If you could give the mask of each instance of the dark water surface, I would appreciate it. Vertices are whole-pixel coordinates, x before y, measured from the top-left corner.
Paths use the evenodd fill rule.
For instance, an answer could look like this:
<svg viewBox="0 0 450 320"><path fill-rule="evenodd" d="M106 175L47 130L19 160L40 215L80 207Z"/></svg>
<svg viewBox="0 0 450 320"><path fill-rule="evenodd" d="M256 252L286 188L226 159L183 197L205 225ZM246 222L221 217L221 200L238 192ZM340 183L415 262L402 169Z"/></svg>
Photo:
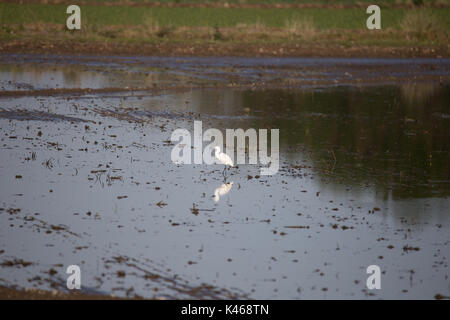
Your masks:
<svg viewBox="0 0 450 320"><path fill-rule="evenodd" d="M1 56L0 81L3 92L26 91L0 97L0 285L65 290L66 266L74 264L81 266L83 291L132 297L183 298L414 298L433 299L435 295L450 296L449 266L450 250L450 62L446 60L306 59L191 59L83 57L70 59L36 56ZM202 120L204 129L280 129L280 171L274 176L260 176L259 165L240 165L230 170L224 185L221 165L175 165L171 160L171 133L179 127L193 131L194 120ZM137 88L132 91L91 92L74 95L67 92L43 95L39 90L57 88L126 88ZM382 269L381 291L366 289L366 267L375 264ZM163 90L151 92L142 89L163 86ZM358 84L347 81L349 77L360 77Z"/></svg>

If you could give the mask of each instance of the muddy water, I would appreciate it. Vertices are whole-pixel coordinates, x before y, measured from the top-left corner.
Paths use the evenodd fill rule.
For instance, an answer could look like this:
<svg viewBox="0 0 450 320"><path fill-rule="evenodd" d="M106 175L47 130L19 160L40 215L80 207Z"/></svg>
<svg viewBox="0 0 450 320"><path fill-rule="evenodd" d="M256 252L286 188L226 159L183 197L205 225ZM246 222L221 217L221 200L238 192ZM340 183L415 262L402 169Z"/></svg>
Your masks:
<svg viewBox="0 0 450 320"><path fill-rule="evenodd" d="M450 62L446 60L292 59L233 59L181 58L2 56L0 60L0 87L9 94L0 96L0 223L0 285L65 290L67 265L80 265L82 291L131 297L178 298L429 298L450 295L449 267L450 247ZM275 176L260 176L259 165L241 165L230 170L225 183L219 165L175 165L169 158L174 145L168 141L175 128L186 128L193 133L193 120L202 120L204 130L234 128L280 129L280 170ZM366 289L366 268L374 264L381 268L381 290ZM57 88L112 89L77 93L63 90L50 94L41 90Z"/></svg>

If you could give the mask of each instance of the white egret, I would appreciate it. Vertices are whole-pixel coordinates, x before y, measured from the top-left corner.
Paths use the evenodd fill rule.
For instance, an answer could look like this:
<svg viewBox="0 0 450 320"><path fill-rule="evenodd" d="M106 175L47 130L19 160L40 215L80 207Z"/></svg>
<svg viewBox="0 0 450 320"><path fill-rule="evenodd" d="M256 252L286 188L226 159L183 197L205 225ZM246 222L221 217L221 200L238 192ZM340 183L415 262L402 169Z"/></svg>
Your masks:
<svg viewBox="0 0 450 320"><path fill-rule="evenodd" d="M229 166L234 167L232 159L226 154L221 152L219 146L215 146L214 148L215 152L215 158L221 163L225 165L224 169L222 173L225 177L225 171L228 165Z"/></svg>
<svg viewBox="0 0 450 320"><path fill-rule="evenodd" d="M225 183L223 184L219 187L215 189L214 196L214 201L217 202L219 201L220 197L226 194L231 190L233 183L234 182L228 182L230 183Z"/></svg>

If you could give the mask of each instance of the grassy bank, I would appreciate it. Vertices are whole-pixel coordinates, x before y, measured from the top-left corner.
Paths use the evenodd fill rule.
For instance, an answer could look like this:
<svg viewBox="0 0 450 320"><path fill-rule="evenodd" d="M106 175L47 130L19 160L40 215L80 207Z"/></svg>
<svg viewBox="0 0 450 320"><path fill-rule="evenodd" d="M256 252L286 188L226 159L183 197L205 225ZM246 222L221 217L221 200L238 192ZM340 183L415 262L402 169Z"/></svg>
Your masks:
<svg viewBox="0 0 450 320"><path fill-rule="evenodd" d="M395 8L382 8L382 30L371 31L366 28L367 13L362 8L308 8L304 9L286 8L233 8L211 7L186 7L180 6L170 7L114 5L87 5L81 6L82 29L78 31L68 31L65 27L67 5L0 3L0 43L7 44L13 41L43 41L47 42L62 41L116 44L149 44L170 43L179 45L212 44L250 44L271 45L279 43L287 44L340 45L346 47L356 46L397 47L426 46L438 47L448 50L450 23L450 9L429 7ZM279 3L290 3L286 0Z"/></svg>
<svg viewBox="0 0 450 320"><path fill-rule="evenodd" d="M348 9L320 8L296 9L276 9L270 10L258 8L243 9L211 8L192 8L176 7L172 8L156 7L87 5L81 7L82 17L92 24L100 26L111 25L125 25L130 26L143 25L149 17L155 22L163 26L170 25L176 27L230 27L242 24L252 24L259 23L272 28L281 28L285 26L286 21L293 19L311 19L319 30L326 30L338 28L347 29L365 29L365 23L368 16L364 10L353 8ZM0 20L2 24L23 24L39 22L61 24L65 25L67 5L21 4L0 3ZM398 29L404 16L414 9L405 9L387 8L382 10L382 27ZM443 28L450 29L450 9L430 8L421 8L426 15L433 15Z"/></svg>

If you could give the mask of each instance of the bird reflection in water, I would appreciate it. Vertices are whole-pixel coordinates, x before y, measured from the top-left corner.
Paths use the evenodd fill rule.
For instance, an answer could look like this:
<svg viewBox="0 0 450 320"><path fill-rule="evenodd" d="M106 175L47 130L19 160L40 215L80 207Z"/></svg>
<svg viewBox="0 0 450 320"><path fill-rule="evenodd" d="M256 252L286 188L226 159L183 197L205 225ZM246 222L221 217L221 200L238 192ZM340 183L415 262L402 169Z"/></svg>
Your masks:
<svg viewBox="0 0 450 320"><path fill-rule="evenodd" d="M217 188L215 189L214 196L214 201L217 202L220 200L220 197L225 195L231 190L233 183L234 182L229 182L223 184Z"/></svg>

